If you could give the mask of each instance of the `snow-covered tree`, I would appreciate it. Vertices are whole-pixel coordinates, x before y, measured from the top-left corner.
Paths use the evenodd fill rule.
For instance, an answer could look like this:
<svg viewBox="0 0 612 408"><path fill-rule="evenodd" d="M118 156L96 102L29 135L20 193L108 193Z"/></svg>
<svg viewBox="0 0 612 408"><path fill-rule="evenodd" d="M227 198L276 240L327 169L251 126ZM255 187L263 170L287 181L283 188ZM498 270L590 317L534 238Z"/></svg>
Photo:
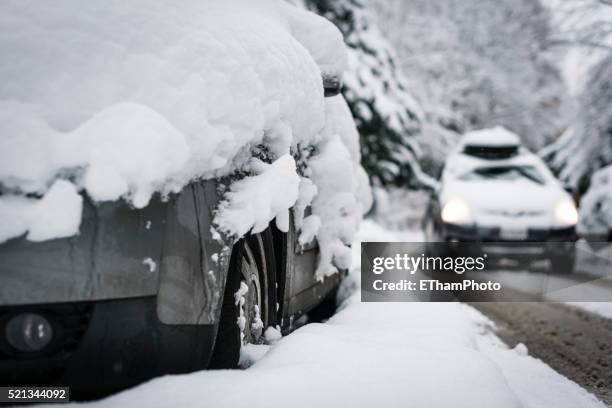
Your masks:
<svg viewBox="0 0 612 408"><path fill-rule="evenodd" d="M364 0L305 0L304 3L307 8L324 16L336 24L342 32L349 47L349 60L350 68L344 78L344 95L355 118L361 139L362 164L375 184L382 185L392 184L411 185L431 184L432 180L422 171L419 162L421 151L419 147L419 138L423 116L421 107L413 97L397 62L397 57L394 49L382 35L372 18Z"/></svg>
<svg viewBox="0 0 612 408"><path fill-rule="evenodd" d="M551 44L573 47L582 47L587 49L608 52L612 51L612 45L611 41L612 33L612 0L565 0L561 1L557 0L557 4L554 4L555 12L558 16L558 21L559 29L550 39Z"/></svg>
<svg viewBox="0 0 612 408"><path fill-rule="evenodd" d="M539 148L557 137L564 124L564 83L548 46L549 28L549 12L536 0L374 0L377 19L384 33L398 50L401 66L411 89L424 108L435 132L428 137L434 144L440 137L440 129L460 133L467 130L502 125L520 135L531 148Z"/></svg>
<svg viewBox="0 0 612 408"><path fill-rule="evenodd" d="M589 78L579 100L580 109L574 125L555 143L544 150L542 154L563 181L576 190L582 192L588 187L591 175L600 168L612 164L612 53L591 69Z"/></svg>
<svg viewBox="0 0 612 408"><path fill-rule="evenodd" d="M539 152L564 182L579 193L586 191L592 181L592 175L601 168L612 164L612 87L612 0L566 0L558 4L558 20L559 30L551 39L551 43L564 46L581 60L574 69L576 78L577 111L570 127L557 141Z"/></svg>

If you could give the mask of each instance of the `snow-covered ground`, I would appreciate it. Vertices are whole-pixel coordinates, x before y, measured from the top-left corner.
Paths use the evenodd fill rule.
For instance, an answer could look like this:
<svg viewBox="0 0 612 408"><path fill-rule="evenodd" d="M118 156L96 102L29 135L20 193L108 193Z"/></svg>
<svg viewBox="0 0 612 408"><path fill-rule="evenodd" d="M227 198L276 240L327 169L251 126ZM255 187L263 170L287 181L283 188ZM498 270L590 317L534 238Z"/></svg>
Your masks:
<svg viewBox="0 0 612 408"><path fill-rule="evenodd" d="M247 405L253 407L310 407L343 406L358 407L381 406L450 407L604 407L593 396L540 361L529 356L525 347L520 345L510 351L491 332L492 322L469 306L458 303L361 303L358 291L359 265L354 265L351 275L344 285L343 294L352 286L354 291L344 302L337 313L327 323L306 325L279 341L255 364L246 370L210 371L159 378L135 388L95 403L100 406L188 407L193 406L235 407ZM370 221L362 223L354 249L354 262L359 263L359 241L421 240L420 233L394 233Z"/></svg>
<svg viewBox="0 0 612 408"><path fill-rule="evenodd" d="M612 302L569 302L568 304L572 305L607 318L612 319Z"/></svg>

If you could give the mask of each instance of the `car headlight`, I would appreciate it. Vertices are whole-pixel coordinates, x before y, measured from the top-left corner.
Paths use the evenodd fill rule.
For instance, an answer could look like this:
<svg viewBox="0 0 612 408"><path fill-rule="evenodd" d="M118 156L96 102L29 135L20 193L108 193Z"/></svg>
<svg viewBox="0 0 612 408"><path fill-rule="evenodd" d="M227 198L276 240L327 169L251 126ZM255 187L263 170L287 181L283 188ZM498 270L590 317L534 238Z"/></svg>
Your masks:
<svg viewBox="0 0 612 408"><path fill-rule="evenodd" d="M455 224L465 224L471 222L471 214L470 209L466 202L462 200L458 199L451 199L443 206L441 214L442 221L446 223Z"/></svg>
<svg viewBox="0 0 612 408"><path fill-rule="evenodd" d="M558 225L567 226L573 226L577 224L578 220L578 213L576 207L573 202L565 200L558 203L555 208L555 220Z"/></svg>
<svg viewBox="0 0 612 408"><path fill-rule="evenodd" d="M5 337L7 342L14 348L22 352L38 352L45 348L53 339L53 331L51 323L43 316L35 313L23 313L15 316L8 321L5 327Z"/></svg>

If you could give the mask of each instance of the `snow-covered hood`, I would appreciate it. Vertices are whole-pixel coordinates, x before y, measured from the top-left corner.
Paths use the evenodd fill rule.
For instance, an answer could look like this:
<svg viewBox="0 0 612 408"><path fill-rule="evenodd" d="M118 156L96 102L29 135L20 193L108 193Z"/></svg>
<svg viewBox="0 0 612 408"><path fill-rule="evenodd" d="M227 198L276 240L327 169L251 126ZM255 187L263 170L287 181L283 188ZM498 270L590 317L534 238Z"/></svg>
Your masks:
<svg viewBox="0 0 612 408"><path fill-rule="evenodd" d="M557 204L562 201L571 199L563 189L552 183L542 185L526 180L508 181L455 181L445 184L441 192L442 205L452 199L461 199L469 206L472 218L476 224L494 226L509 223L515 226L536 227L547 228L554 225L554 211Z"/></svg>

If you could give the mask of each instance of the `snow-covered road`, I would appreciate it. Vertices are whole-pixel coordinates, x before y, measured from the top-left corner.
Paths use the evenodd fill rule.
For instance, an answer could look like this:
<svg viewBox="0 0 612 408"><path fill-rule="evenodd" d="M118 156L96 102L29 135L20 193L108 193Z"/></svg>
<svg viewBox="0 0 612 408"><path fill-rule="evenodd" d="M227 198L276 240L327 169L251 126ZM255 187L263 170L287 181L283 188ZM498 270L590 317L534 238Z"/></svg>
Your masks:
<svg viewBox="0 0 612 408"><path fill-rule="evenodd" d="M491 332L491 322L473 308L457 303L360 303L359 292L353 292L330 321L305 325L273 346L261 360L247 370L211 371L159 378L135 388L94 403L99 406L196 407L235 407L247 405L253 407L314 407L339 406L362 407L376 406L419 407L604 407L604 405L577 385L554 371L542 362L529 356L525 347L520 345L510 351ZM420 239L413 234L399 235L385 230L373 223L365 221L359 235L360 240L400 240ZM358 270L356 266L343 288L344 295L358 288Z"/></svg>

